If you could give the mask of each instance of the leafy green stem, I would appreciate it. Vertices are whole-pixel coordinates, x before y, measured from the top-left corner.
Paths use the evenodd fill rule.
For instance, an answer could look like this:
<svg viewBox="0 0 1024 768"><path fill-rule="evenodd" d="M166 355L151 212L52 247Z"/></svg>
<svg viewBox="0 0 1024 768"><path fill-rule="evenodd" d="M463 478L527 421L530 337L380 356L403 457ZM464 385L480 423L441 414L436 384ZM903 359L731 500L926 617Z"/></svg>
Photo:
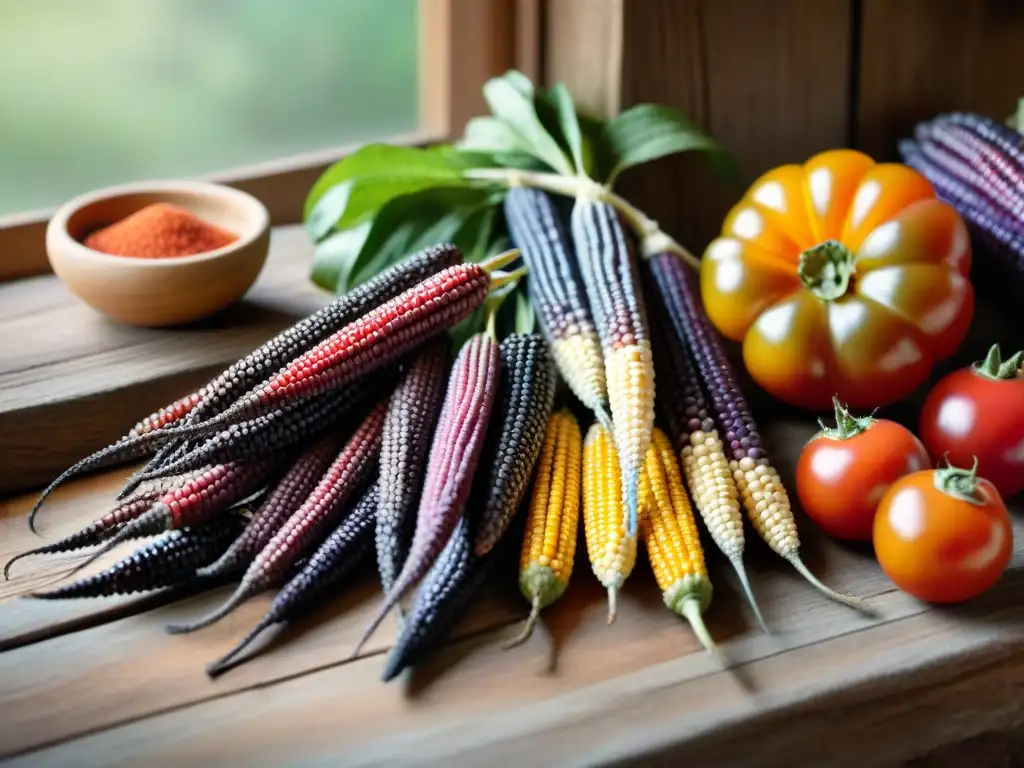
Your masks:
<svg viewBox="0 0 1024 768"><path fill-rule="evenodd" d="M607 187L585 176L571 176L555 173L507 168L478 168L465 170L462 175L467 180L501 184L507 187L526 186L573 198L591 198L609 204L619 212L633 230L639 240L642 254L647 257L664 252L674 252L698 271L701 263L695 256L661 229L658 224L633 205Z"/></svg>

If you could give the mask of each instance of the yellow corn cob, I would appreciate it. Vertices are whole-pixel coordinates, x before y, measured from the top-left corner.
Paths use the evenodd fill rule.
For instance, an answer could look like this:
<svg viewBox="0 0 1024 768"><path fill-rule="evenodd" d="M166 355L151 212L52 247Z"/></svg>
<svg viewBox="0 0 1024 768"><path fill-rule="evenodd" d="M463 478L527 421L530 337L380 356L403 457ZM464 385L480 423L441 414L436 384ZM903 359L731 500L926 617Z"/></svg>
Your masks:
<svg viewBox="0 0 1024 768"><path fill-rule="evenodd" d="M530 637L541 610L561 597L567 587L574 564L580 506L582 463L582 437L578 423L569 411L564 409L553 414L549 420L537 466L533 490L528 510L525 534L521 552L519 586L523 595L531 604L531 612L523 632L505 647L518 645Z"/></svg>
<svg viewBox="0 0 1024 768"><path fill-rule="evenodd" d="M654 423L655 377L650 343L644 339L606 354L606 373L610 404L614 425L615 443L625 481L624 500L627 516L627 532L637 535L638 483Z"/></svg>
<svg viewBox="0 0 1024 768"><path fill-rule="evenodd" d="M778 473L766 459L755 460L747 455L738 461L734 460L730 463L740 494L741 503L759 536L778 554L784 558L806 579L815 587L831 599L866 613L873 613L870 607L859 598L837 592L820 581L805 565L799 555L800 542L788 495Z"/></svg>
<svg viewBox="0 0 1024 768"><path fill-rule="evenodd" d="M768 631L752 591L742 559L745 546L745 540L738 488L725 455L723 445L716 429L712 429L708 432L697 430L689 434L689 444L684 445L680 455L684 475L695 505L717 547L726 555L737 574L748 601L762 630Z"/></svg>
<svg viewBox="0 0 1024 768"><path fill-rule="evenodd" d="M652 433L652 443L646 455L645 470L641 477L642 530L650 562L665 603L672 611L687 619L701 643L711 654L720 655L704 624L702 615L711 602L712 590L692 508L684 487L679 466L669 439L659 428Z"/></svg>
<svg viewBox="0 0 1024 768"><path fill-rule="evenodd" d="M635 565L637 540L627 534L623 504L622 481L618 458L611 435L603 426L596 422L588 430L583 449L583 511L585 539L592 570L600 582L608 591L608 624L612 623L616 617L618 593Z"/></svg>

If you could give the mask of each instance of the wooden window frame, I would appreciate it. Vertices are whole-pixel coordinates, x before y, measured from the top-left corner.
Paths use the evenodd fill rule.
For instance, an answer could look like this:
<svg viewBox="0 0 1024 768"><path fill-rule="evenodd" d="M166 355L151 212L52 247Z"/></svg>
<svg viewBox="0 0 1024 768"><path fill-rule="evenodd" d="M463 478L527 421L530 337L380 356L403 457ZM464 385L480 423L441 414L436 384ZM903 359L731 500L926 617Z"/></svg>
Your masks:
<svg viewBox="0 0 1024 768"><path fill-rule="evenodd" d="M374 140L419 147L457 137L468 119L484 110L481 88L486 79L514 67L536 79L540 64L540 0L419 0L419 126L413 133L397 136L384 136ZM274 226L301 222L303 201L311 185L327 167L359 147L364 142L299 154L192 177L226 184L251 193L267 206ZM54 208L0 216L0 282L51 272L45 249L45 228Z"/></svg>

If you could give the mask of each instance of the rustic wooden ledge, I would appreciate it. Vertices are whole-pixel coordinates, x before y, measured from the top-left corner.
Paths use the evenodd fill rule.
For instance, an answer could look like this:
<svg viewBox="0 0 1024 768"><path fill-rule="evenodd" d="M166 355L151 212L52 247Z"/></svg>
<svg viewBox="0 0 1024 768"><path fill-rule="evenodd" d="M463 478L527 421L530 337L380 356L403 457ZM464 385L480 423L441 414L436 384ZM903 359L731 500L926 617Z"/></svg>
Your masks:
<svg viewBox="0 0 1024 768"><path fill-rule="evenodd" d="M1007 731L1024 721L1024 619L1018 605L1024 582L1024 507L1014 504L1016 550L1011 568L997 588L970 605L937 611L895 590L865 550L838 546L801 521L807 564L838 589L868 597L880 616L868 619L819 595L756 540L748 545L748 567L772 635L758 632L726 562L708 550L715 597L706 621L734 667L724 671L701 649L685 623L665 609L643 558L626 585L616 625L605 625L605 594L589 572L582 540L576 572L564 598L545 613L538 633L522 647L503 652L501 645L517 633L527 608L515 588L516 541L507 541L506 561L431 661L390 685L380 682L384 654L396 635L387 621L358 658L350 658L353 644L380 597L375 577L367 571L312 616L258 642L263 653L213 682L205 678L204 664L224 652L262 616L274 595L259 595L221 622L190 636L168 636L163 626L199 615L227 597L228 587L167 604L162 595L45 603L14 596L52 581L61 571L46 557L20 560L0 596L0 737L0 760L5 765L103 766L129 764L534 765L539 754L551 765L640 764L644 765L829 766L894 765L975 736ZM53 540L94 518L109 504L128 469L76 481L59 491L40 517L44 540ZM38 544L23 519L33 497L29 495L0 504L0 558ZM784 479L791 482L792 448L812 433L813 425L779 419L764 426L765 439L782 459ZM131 550L128 544L93 567L101 568Z"/></svg>
<svg viewBox="0 0 1024 768"><path fill-rule="evenodd" d="M135 419L189 392L287 326L323 305L331 297L308 282L313 249L300 225L273 229L269 258L261 276L243 300L210 321L175 329L144 329L113 323L82 304L52 274L0 284L0 457L0 494L43 485L74 461L117 438L135 423Z"/></svg>

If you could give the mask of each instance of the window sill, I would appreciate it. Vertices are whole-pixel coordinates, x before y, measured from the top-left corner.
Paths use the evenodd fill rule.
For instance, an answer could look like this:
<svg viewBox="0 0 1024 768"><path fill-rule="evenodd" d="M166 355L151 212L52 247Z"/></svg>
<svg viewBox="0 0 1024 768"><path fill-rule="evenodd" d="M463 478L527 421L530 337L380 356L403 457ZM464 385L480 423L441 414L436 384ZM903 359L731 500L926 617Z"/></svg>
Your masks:
<svg viewBox="0 0 1024 768"><path fill-rule="evenodd" d="M330 297L307 280L313 249L301 225L275 228L265 269L243 300L213 319L187 328L154 330L115 324L86 307L54 276L46 275L0 284L0 337L11 340L0 346L0 453L0 494L43 484L77 459L116 439L134 424L124 421L151 412L199 386L284 328L323 305Z"/></svg>

